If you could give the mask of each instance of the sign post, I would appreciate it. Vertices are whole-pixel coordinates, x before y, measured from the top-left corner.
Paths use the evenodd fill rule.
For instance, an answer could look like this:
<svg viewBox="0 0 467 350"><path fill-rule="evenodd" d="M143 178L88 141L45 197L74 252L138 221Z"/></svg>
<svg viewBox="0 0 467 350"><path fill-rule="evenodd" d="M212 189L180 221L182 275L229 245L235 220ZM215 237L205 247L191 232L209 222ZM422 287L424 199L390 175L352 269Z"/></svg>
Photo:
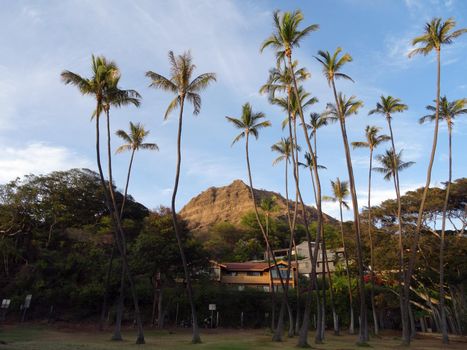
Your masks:
<svg viewBox="0 0 467 350"><path fill-rule="evenodd" d="M212 330L213 326L213 315L215 310L216 312L216 304L209 304L209 309L211 312L210 323L210 327Z"/></svg>

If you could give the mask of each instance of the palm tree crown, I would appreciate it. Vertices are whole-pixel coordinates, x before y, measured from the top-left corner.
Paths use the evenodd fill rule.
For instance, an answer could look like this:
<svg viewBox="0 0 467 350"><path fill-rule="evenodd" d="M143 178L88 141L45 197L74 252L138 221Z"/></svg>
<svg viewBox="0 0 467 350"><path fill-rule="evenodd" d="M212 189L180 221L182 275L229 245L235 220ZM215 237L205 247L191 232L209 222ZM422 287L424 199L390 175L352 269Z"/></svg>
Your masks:
<svg viewBox="0 0 467 350"><path fill-rule="evenodd" d="M318 99L315 97L310 97L311 95L310 93L306 92L301 85L298 89L299 102L297 99L296 94L291 94L290 98L286 97L276 97L270 98L270 103L276 105L280 106L284 111L289 111L291 119L295 120L296 117L300 110L300 106L304 110L310 106L318 102ZM282 128L285 128L289 120L288 116L282 121Z"/></svg>
<svg viewBox="0 0 467 350"><path fill-rule="evenodd" d="M281 14L280 11L276 10L273 15L274 23L274 33L263 42L260 49L261 53L266 47L272 46L276 51L276 56L278 61L281 61L285 56L290 57L292 52L292 48L299 46L300 41L310 33L319 29L319 25L315 24L310 25L300 31L298 27L304 18L303 14L299 9L292 12L285 12Z"/></svg>
<svg viewBox="0 0 467 350"><path fill-rule="evenodd" d="M270 147L272 151L277 153L280 155L273 161L273 165L275 165L284 160L289 163L290 163L290 157L292 153L292 142L290 141L290 137L286 138L280 138L282 139ZM300 150L300 146L295 144L293 145L299 152Z"/></svg>
<svg viewBox="0 0 467 350"><path fill-rule="evenodd" d="M374 150L377 146L386 141L390 140L390 137L386 135L378 135L378 133L381 129L380 127L372 126L367 125L369 126L366 126L365 131L366 141L352 142L352 146L355 148L369 148L370 150Z"/></svg>
<svg viewBox="0 0 467 350"><path fill-rule="evenodd" d="M268 81L261 87L259 91L261 94L265 93L269 93L271 98L274 97L276 92L289 92L293 83L292 71L288 66L279 63L276 67L269 70L269 74ZM294 61L292 64L296 81L301 82L311 77L311 75L305 67L300 68L296 69L299 61Z"/></svg>
<svg viewBox="0 0 467 350"><path fill-rule="evenodd" d="M323 113L325 117L327 117L329 121L336 121L341 116L344 118L358 113L358 111L363 105L363 101L357 100L356 96L352 96L348 98L343 94L340 91L337 97L338 105L340 109L340 114L335 104L331 103L327 103L326 111Z"/></svg>
<svg viewBox="0 0 467 350"><path fill-rule="evenodd" d="M443 22L441 18L433 18L430 22L426 23L423 34L417 37L412 40L412 45L416 45L420 44L421 46L414 49L409 53L409 57L419 54L428 55L433 50L440 51L441 45L450 44L452 43L454 39L467 32L467 28L456 30L452 32L450 31L456 26L456 22L452 17Z"/></svg>
<svg viewBox="0 0 467 350"><path fill-rule="evenodd" d="M116 135L120 137L126 143L120 146L116 149L116 153L121 153L127 151L136 151L141 149L144 150L154 150L158 151L159 149L156 143L144 143L144 140L150 132L149 130L145 130L144 126L139 123L133 124L135 123L130 122L130 132L128 133L121 129L116 131Z"/></svg>
<svg viewBox="0 0 467 350"><path fill-rule="evenodd" d="M318 51L318 56L315 56L315 59L319 61L322 65L322 69L323 73L327 80L329 85L330 85L333 80L341 78L349 80L353 82L352 78L346 74L339 72L344 65L344 64L352 61L352 58L350 54L346 53L339 57L342 50L339 46L332 55L327 51Z"/></svg>
<svg viewBox="0 0 467 350"><path fill-rule="evenodd" d="M203 73L192 80L193 73L196 67L192 62L192 58L189 51L177 56L171 51L168 52L169 60L171 65L170 74L170 79L149 70L146 74L152 81L149 87L159 88L173 93L177 95L171 102L168 107L165 114L164 119L166 119L171 112L180 105L185 98L194 105L194 115L199 114L201 106L201 99L199 92L207 87L212 82L216 81L216 77L215 73Z"/></svg>
<svg viewBox="0 0 467 350"><path fill-rule="evenodd" d="M333 195L332 197L324 197L324 199L329 201L341 203L340 204L347 209L349 209L349 206L345 199L349 196L350 193L348 181L342 181L338 178L334 181L331 180L331 187Z"/></svg>
<svg viewBox="0 0 467 350"><path fill-rule="evenodd" d="M380 163L382 167L376 167L372 170L384 174L384 179L389 181L396 173L396 169L398 173L399 172L408 168L414 164L415 162L410 161L406 162L402 160L402 151L396 154L394 154L392 150L386 150L385 154L377 155L376 158Z"/></svg>
<svg viewBox="0 0 467 350"><path fill-rule="evenodd" d="M245 103L242 107L242 114L240 118L236 118L227 116L226 119L233 124L237 128L243 130L240 134L235 137L232 143L232 145L241 139L251 134L257 138L259 137L258 130L272 125L268 120L262 120L266 116L261 112L253 112L250 103Z"/></svg>
<svg viewBox="0 0 467 350"><path fill-rule="evenodd" d="M380 114L390 118L393 113L402 112L408 109L407 105L402 103L400 99L389 96L386 97L382 95L377 103L375 108L369 111L368 115L376 114Z"/></svg>
<svg viewBox="0 0 467 350"><path fill-rule="evenodd" d="M467 99L460 99L449 102L445 96L440 98L440 103L439 118L447 121L449 127L452 127L453 123L453 119L457 116L463 114L467 114ZM432 114L426 115L419 119L420 125L428 121L434 121L436 118L436 114L434 113ZM426 109L432 112L436 112L436 107L431 105L427 105Z"/></svg>

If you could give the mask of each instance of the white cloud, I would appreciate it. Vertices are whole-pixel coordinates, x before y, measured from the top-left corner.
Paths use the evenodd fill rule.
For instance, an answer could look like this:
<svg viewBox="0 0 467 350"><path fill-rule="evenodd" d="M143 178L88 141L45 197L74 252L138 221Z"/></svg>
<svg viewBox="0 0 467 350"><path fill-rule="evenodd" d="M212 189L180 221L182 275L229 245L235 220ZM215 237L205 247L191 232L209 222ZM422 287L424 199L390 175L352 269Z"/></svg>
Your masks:
<svg viewBox="0 0 467 350"><path fill-rule="evenodd" d="M3 150L0 154L0 169L2 169L0 176L0 182L4 183L27 174L44 174L52 171L61 170L66 170L72 168L76 168L91 167L91 162L68 149L64 147L47 145L47 143L39 142L37 143L32 143L22 148L8 147L2 146Z"/></svg>

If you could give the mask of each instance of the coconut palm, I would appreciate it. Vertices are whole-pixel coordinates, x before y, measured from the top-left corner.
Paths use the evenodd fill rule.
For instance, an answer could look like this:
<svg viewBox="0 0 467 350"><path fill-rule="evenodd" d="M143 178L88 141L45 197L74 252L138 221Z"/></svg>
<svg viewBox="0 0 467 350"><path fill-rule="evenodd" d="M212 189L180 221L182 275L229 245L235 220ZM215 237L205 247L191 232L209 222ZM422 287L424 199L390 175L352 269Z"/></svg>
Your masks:
<svg viewBox="0 0 467 350"><path fill-rule="evenodd" d="M111 216L113 228L115 233L115 243L122 257L123 272L127 275L134 304L138 329L137 344L145 344L144 336L140 314L138 300L134 286L133 279L130 272L124 246L124 233L115 203L112 199L113 189L113 185L111 179L109 179L109 189L107 185L102 168L100 150L100 116L109 107L111 99L113 104L118 106L128 104L122 100L135 98L135 100L129 103L137 104L136 100L138 96L134 95L130 92L125 96L125 92L121 93L117 93L120 73L118 68L114 61L108 61L105 57L101 56L96 57L92 55L92 78L85 78L73 72L66 70L61 73L62 80L66 85L70 84L76 86L83 95L89 95L94 97L96 101L96 106L92 116L96 123L96 140L95 144L97 164L100 182L104 190L105 202ZM109 165L109 176L111 173L111 165Z"/></svg>
<svg viewBox="0 0 467 350"><path fill-rule="evenodd" d="M424 33L412 40L412 45L419 45L409 53L409 58L420 53L425 56L434 51L436 52L437 64L436 102L434 134L430 159L427 171L426 182L422 196L417 220L417 224L414 237L412 244L411 254L404 283L404 290L407 303L410 290L410 280L414 268L416 257L416 248L418 244L422 223L424 208L428 191L431 181L431 174L436 151L439 122L439 111L441 80L441 52L442 46L452 44L456 38L467 32L467 28L458 29L453 31L456 25L455 19L451 18L444 21L440 18L433 18L431 21L425 24ZM443 344L449 342L447 331L447 326L444 307L442 310L442 323L441 327ZM404 343L409 344L411 339L405 335Z"/></svg>
<svg viewBox="0 0 467 350"><path fill-rule="evenodd" d="M314 57L321 63L323 74L328 82L328 84L332 89L335 101L335 106L329 105L330 109L330 115L339 120L343 143L345 152L347 169L348 173L354 220L356 239L357 260L359 275L360 315L359 344L368 341L368 331L365 294L364 281L364 277L360 222L355 182L345 120L347 116L358 113L357 112L363 104L361 101L356 101L354 95L348 99L341 93L337 93L335 82L336 79L344 79L353 81L351 77L341 71L345 64L352 61L352 57L347 53L340 56L342 50L339 46L332 55L327 51L318 51L318 56Z"/></svg>
<svg viewBox="0 0 467 350"><path fill-rule="evenodd" d="M376 313L374 292L375 266L373 251L373 239L371 231L372 222L371 213L371 185L372 175L373 153L376 147L382 143L387 141L391 138L386 135L378 135L381 128L373 126L367 126L365 129L365 135L366 141L351 142L354 148L368 148L370 152L369 159L368 191L368 203L367 207L368 213L368 231L370 246L370 259L372 279L371 288L371 300L375 334L378 335L379 331L378 322Z"/></svg>
<svg viewBox="0 0 467 350"><path fill-rule="evenodd" d="M354 335L355 331L355 326L353 304L352 288L351 283L351 279L349 267L349 263L346 245L344 236L343 219L343 208L348 209L350 208L346 200L350 193L349 188L349 183L346 181L342 181L338 178L334 181L331 180L332 197L326 196L323 199L325 200L339 203L340 221L340 225L341 239L344 252L344 257L348 284L349 302L350 323L349 328L349 333Z"/></svg>
<svg viewBox="0 0 467 350"><path fill-rule="evenodd" d="M393 154L392 150L387 150L384 154L375 156L375 159L380 163L381 167L374 167L374 171L378 172L384 175L384 179L388 181L394 179L396 172L404 170L416 163L410 161L406 162L402 160L402 151L395 155Z"/></svg>
<svg viewBox="0 0 467 350"><path fill-rule="evenodd" d="M242 107L242 114L240 118L236 118L227 116L226 119L238 129L243 130L233 139L232 146L234 144L243 138L245 138L245 151L248 176L254 210L258 225L265 241L266 249L267 254L272 257L274 266L277 266L277 261L272 250L268 236L259 216L253 184L249 156L249 144L250 134L254 136L257 140L259 136L259 130L272 125L268 120L263 120L266 116L261 112L253 112L251 105L249 103L245 103ZM283 330L283 322L281 322L284 312L284 308L281 306L281 311L279 316L278 325L274 333L273 338L274 341L281 341ZM284 296L288 292L281 274L279 272L279 277L281 286L284 291Z"/></svg>
<svg viewBox="0 0 467 350"><path fill-rule="evenodd" d="M361 241L360 219L359 215L356 189L352 163L345 121L347 117L357 114L359 109L363 106L363 102L359 100L354 96L348 98L341 93L335 95L336 104L327 104L325 115L339 120L344 148L347 167L347 171L349 176L349 186L353 212L354 216L355 236L359 281L358 285L359 289L360 303L360 319L359 342L362 343L368 341L368 327L365 294L365 286L363 266L363 257ZM332 77L334 73L330 74L334 70L332 61L323 60L319 60L329 68L328 74ZM331 84L335 93L334 77L332 78ZM321 57L331 57L328 52Z"/></svg>
<svg viewBox="0 0 467 350"><path fill-rule="evenodd" d="M199 114L201 107L201 96L198 94L216 80L216 75L213 73L204 73L192 79L193 74L196 67L192 62L192 58L190 52L186 52L180 55L176 56L170 50L168 55L171 68L169 79L152 71L147 71L146 76L151 79L150 87L167 91L175 94L175 98L170 102L163 119L167 119L170 113L179 108L178 132L177 137L177 160L176 171L171 203L172 218L184 270L187 292L191 307L193 332L192 337L192 342L197 343L201 342L198 325L197 315L193 298L191 282L187 263L181 238L181 233L175 207L176 197L179 183L181 162L181 143L183 120L183 116L185 101L190 102L194 108L193 114Z"/></svg>
<svg viewBox="0 0 467 350"><path fill-rule="evenodd" d="M129 183L132 167L133 162L136 151L143 150L149 150L158 151L159 149L156 143L145 143L145 138L149 135L150 131L145 129L141 123L137 123L129 122L129 133L121 129L117 130L116 135L122 139L125 143L121 145L116 149L116 153L122 153L127 151L131 152L130 160L128 169L126 182L125 186L124 195L121 207L120 216L122 216L127 196Z"/></svg>
<svg viewBox="0 0 467 350"><path fill-rule="evenodd" d="M440 307L442 323L446 322L445 302L444 279L444 260L445 238L446 218L452 178L452 137L453 119L462 114L467 114L467 99L461 99L450 102L447 100L446 95L440 99L439 108L439 119L446 121L448 129L448 139L449 161L448 179L446 187L446 193L443 207L441 239L440 246L440 290L439 307ZM429 121L436 121L436 106L428 105L426 108L433 113L420 118L420 124ZM447 337L447 326L444 323L443 329Z"/></svg>
<svg viewBox="0 0 467 350"><path fill-rule="evenodd" d="M259 91L261 94L268 93L271 97L275 97L277 92L286 93L290 96L293 82L293 79L291 75L291 71L286 64L279 63L276 67L269 70L269 74L268 81L261 87ZM294 61L292 64L295 76L296 82L301 82L311 77L311 75L305 67L297 68L298 65L298 61Z"/></svg>
<svg viewBox="0 0 467 350"><path fill-rule="evenodd" d="M399 293L402 328L403 334L410 334L408 319L408 312L409 312L403 291L403 283L405 276L404 250L403 239L403 228L401 208L400 186L398 170L395 169L394 183L398 208L397 209L398 229L401 234L399 236L399 275L400 273L399 283L400 293ZM375 108L369 111L369 115L375 114L379 114L385 117L387 122L390 133L390 137L392 150L392 154L398 155L395 145L395 140L392 127L392 114L402 112L408 109L407 105L403 104L399 98L395 98L391 96L381 96L379 101L377 103Z"/></svg>
<svg viewBox="0 0 467 350"><path fill-rule="evenodd" d="M267 47L271 47L275 50L277 61L286 60L288 66L292 73L293 87L293 91L299 101L298 84L294 72L292 57L292 52L293 48L298 47L303 39L312 32L318 30L319 25L313 24L301 29L299 27L304 18L301 11L297 10L293 12L285 12L281 14L278 10L273 13L274 25L274 32L261 44L261 52ZM308 294L304 312L304 316L299 339L298 346L303 347L308 346L308 337L309 315L311 304L311 293ZM318 223L317 221L318 230L317 241L319 242L322 230L322 221L323 219L321 207L321 187L318 173L315 167L314 172L318 201L316 205L318 213ZM311 236L307 233L307 237L309 244L309 255L314 257L312 267L310 283L312 287L315 282L316 278L316 258L318 254L317 244L314 252L312 252L311 243ZM304 116L302 109L300 105L299 110L300 118L304 131L309 153L314 157L314 155L310 141L306 131ZM320 343L322 342L320 329L317 329L315 342Z"/></svg>

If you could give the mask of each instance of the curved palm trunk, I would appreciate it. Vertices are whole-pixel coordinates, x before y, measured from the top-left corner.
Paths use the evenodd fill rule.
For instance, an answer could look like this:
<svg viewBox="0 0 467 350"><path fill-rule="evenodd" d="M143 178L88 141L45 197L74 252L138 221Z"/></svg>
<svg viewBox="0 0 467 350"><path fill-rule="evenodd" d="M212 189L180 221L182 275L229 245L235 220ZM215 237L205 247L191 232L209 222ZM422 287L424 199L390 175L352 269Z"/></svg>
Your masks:
<svg viewBox="0 0 467 350"><path fill-rule="evenodd" d="M340 217L340 224L341 238L343 246L345 263L346 268L346 272L348 284L349 304L350 317L349 334L355 334L355 324L353 304L353 299L351 283L351 278L350 274L348 257L347 252L344 235L343 224L343 220L342 201L339 201Z"/></svg>
<svg viewBox="0 0 467 350"><path fill-rule="evenodd" d="M367 342L369 338L368 336L367 313L366 307L365 290L364 279L363 260L361 244L361 235L359 215L358 205L355 182L353 171L352 163L348 141L344 116L340 115L339 118L342 136L344 145L347 167L349 178L349 182L354 218L355 235L356 240L357 260L359 275L359 281L358 285L359 289L360 305L360 318L359 337L358 342L363 343ZM332 87L336 103L337 110L342 114L341 108L337 96L334 80L331 80Z"/></svg>
<svg viewBox="0 0 467 350"><path fill-rule="evenodd" d="M132 165L134 158L135 153L135 149L133 149L131 154L130 161L129 165L128 170L125 188L124 192L124 196L122 202L120 213L120 218L122 218L125 205L127 197L129 182L131 173Z"/></svg>
<svg viewBox="0 0 467 350"><path fill-rule="evenodd" d="M186 288L191 310L192 318L192 343L194 344L201 343L200 334L198 324L197 314L194 301L190 274L189 274L187 262L181 238L181 232L178 221L175 205L179 182L181 162L181 143L183 119L184 97L180 95L180 109L177 142L177 161L175 179L174 188L172 196L171 205L172 218L176 237L183 266L186 283Z"/></svg>
<svg viewBox="0 0 467 350"><path fill-rule="evenodd" d="M374 252L373 239L371 229L372 224L371 209L371 195L372 173L373 149L370 145L370 162L369 169L368 192L368 231L370 247L370 253L371 275L371 291L370 289L371 296L371 300L372 312L374 327L374 334L377 335L379 334L379 329L376 309L375 302L375 271Z"/></svg>
<svg viewBox="0 0 467 350"><path fill-rule="evenodd" d="M322 218L321 199L321 188L317 166L317 162L306 127L302 106L298 103L299 114L307 145L314 164L313 169L316 183L316 205L318 213L316 242L314 251L312 251L311 242L311 236L309 232L306 217L304 214L306 232L307 236L309 254L313 259L310 280L310 286L306 300L303 321L300 331L299 338L297 346L302 347L308 347L308 335L311 301L312 295L311 290L317 285L316 280L316 266L319 248L318 249L321 238L323 217ZM297 84L291 58L291 53L287 54L289 68L293 79L293 89L298 102L300 101ZM322 333L317 331L315 338L315 343L323 343L320 334ZM299 196L304 213L306 213L302 197L299 188L298 189ZM317 322L317 327L319 328L321 322ZM296 178L296 184L298 188L298 182Z"/></svg>
<svg viewBox="0 0 467 350"><path fill-rule="evenodd" d="M102 305L101 314L99 325L99 329L101 332L104 328L105 318L107 313L108 305L108 298L110 286L110 280L113 263L113 261L115 253L116 243L114 242L112 246L111 254L109 260L106 276L104 289L104 293Z"/></svg>
<svg viewBox="0 0 467 350"><path fill-rule="evenodd" d="M402 226L401 204L400 191L400 187L399 176L396 162L395 158L396 156L396 152L394 139L391 121L391 117L388 113L387 120L390 132L391 141L393 156L394 157L393 162L394 172L393 177L396 195L397 203L397 212L399 235L399 276L400 274L399 283L399 299L401 315L403 339L410 338L409 317L408 300L406 304L402 283L404 282L405 272L403 235Z"/></svg>
<svg viewBox="0 0 467 350"><path fill-rule="evenodd" d="M440 63L440 50L437 50L437 81L436 102L435 123L433 140L431 154L429 164L427 169L426 182L422 196L419 211L418 213L416 229L411 247L410 257L404 280L404 295L406 304L408 304L410 293L410 286L411 278L414 268L417 256L417 250L423 219L424 208L428 191L431 181L431 175L436 152L439 124L439 111L440 89L441 70ZM410 344L410 337L404 337L404 344Z"/></svg>
<svg viewBox="0 0 467 350"><path fill-rule="evenodd" d="M447 326L446 313L445 301L444 278L444 261L445 239L445 233L447 212L452 178L452 126L451 121L447 118L448 125L449 159L449 172L445 198L444 202L442 222L442 227L440 247L440 262L439 260L440 268L440 297L439 304L441 316L441 322L442 342L448 345L449 341Z"/></svg>
<svg viewBox="0 0 467 350"><path fill-rule="evenodd" d="M111 196L113 190L111 185L111 183L108 190L104 177L101 163L100 152L100 138L99 121L100 113L97 113L96 118L96 155L99 177L102 186L104 190L104 195L105 203L110 215L115 237L115 243L122 257L123 265L129 281L135 308L135 314L140 321L139 314L139 307L137 297L134 288L133 280L128 267L128 262L124 253L124 236L118 215L116 215L116 207L109 196L109 192ZM144 336L141 322L138 322L138 336L136 342L138 344L145 344ZM100 111L101 107L100 100L97 103L96 111Z"/></svg>
<svg viewBox="0 0 467 350"><path fill-rule="evenodd" d="M274 331L275 327L275 297L274 282L271 272L270 275L270 284L271 304L271 330ZM269 238L269 217L267 214L266 219L266 233ZM267 258L268 268L270 272L271 270L271 258L268 251L267 252Z"/></svg>

